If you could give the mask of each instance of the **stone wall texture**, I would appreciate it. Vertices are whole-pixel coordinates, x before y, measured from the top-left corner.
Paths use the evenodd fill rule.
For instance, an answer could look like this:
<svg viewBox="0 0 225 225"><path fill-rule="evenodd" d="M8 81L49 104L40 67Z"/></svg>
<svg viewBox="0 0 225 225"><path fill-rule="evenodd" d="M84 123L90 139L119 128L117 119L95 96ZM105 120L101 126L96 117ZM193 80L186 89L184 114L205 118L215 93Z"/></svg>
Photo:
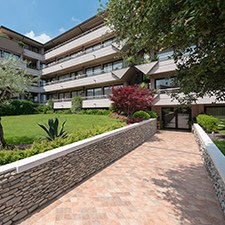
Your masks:
<svg viewBox="0 0 225 225"><path fill-rule="evenodd" d="M50 201L55 199L56 197L93 174L107 166L124 155L131 151L136 147L141 144L156 132L156 119L145 121L135 126L131 125L118 130L113 131L109 136L99 138L99 140L97 135L95 141L77 148L68 154L64 155L21 172L15 169L11 170L1 171L0 176L0 225L14 224L30 214L32 212Z"/></svg>
<svg viewBox="0 0 225 225"><path fill-rule="evenodd" d="M205 144L204 142L201 138L199 132L197 132L196 126L193 126L193 130L196 140L197 144L198 143L201 154L205 165L211 179L213 186L215 190L216 194L221 206L224 213L225 215L225 183L224 181L225 179L224 174L225 176L224 170L220 170L219 172L218 168L217 161L212 159L212 158L209 153L206 142ZM225 170L225 159L223 155L222 154L218 154L222 156L219 157L223 157L224 163L223 167L224 167ZM215 144L211 143L209 143L213 145ZM220 151L219 149L216 150Z"/></svg>

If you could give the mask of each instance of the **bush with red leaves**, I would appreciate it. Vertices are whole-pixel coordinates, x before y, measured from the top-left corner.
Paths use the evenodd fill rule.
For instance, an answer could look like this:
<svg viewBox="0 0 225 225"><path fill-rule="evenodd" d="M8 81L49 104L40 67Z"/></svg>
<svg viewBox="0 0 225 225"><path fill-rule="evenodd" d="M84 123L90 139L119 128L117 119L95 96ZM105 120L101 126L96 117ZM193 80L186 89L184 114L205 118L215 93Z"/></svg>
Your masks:
<svg viewBox="0 0 225 225"><path fill-rule="evenodd" d="M113 108L119 113L123 112L130 118L133 113L139 110L144 110L150 108L154 97L154 95L152 91L146 88L140 88L140 87L136 85L134 86L129 86L117 88L113 88L112 90L112 94L110 98L113 102Z"/></svg>
<svg viewBox="0 0 225 225"><path fill-rule="evenodd" d="M136 123L140 123L139 122L143 121L143 119L137 118L131 118L132 119L129 119L125 122L129 125L130 124Z"/></svg>

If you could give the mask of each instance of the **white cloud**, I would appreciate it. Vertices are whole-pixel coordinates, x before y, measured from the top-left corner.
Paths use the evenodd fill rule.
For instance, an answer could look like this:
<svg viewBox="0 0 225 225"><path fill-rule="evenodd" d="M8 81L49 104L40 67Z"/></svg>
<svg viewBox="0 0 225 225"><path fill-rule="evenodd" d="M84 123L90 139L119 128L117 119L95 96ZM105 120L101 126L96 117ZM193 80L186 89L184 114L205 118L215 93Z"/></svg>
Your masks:
<svg viewBox="0 0 225 225"><path fill-rule="evenodd" d="M62 27L58 30L60 34L65 32L65 28L63 27Z"/></svg>
<svg viewBox="0 0 225 225"><path fill-rule="evenodd" d="M50 36L44 33L40 34L41 35L36 35L32 29L31 31L25 34L25 36L26 36L39 42L44 43L50 40L51 38Z"/></svg>
<svg viewBox="0 0 225 225"><path fill-rule="evenodd" d="M71 19L74 23L78 24L81 23L81 20L77 18L76 19L73 15Z"/></svg>

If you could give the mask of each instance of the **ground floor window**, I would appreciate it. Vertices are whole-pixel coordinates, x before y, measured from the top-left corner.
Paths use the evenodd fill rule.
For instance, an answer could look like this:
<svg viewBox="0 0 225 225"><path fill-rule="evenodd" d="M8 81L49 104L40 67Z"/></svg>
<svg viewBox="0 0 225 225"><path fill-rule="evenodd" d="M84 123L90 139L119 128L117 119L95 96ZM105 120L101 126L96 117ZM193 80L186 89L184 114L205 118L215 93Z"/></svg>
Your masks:
<svg viewBox="0 0 225 225"><path fill-rule="evenodd" d="M206 114L214 116L220 119L225 119L225 106L217 106L213 107L209 106L211 107L205 107L205 110Z"/></svg>

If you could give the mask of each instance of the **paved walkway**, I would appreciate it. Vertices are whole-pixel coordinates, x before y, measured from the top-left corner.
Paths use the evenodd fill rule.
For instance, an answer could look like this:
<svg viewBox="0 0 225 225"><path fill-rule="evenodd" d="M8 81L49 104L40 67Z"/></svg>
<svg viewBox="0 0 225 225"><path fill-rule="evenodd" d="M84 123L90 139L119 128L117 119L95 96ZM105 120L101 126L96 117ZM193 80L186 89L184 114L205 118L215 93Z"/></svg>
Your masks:
<svg viewBox="0 0 225 225"><path fill-rule="evenodd" d="M197 225L220 225L225 224L225 221L206 171L202 162L193 134L185 132L165 131L161 131L153 137L135 150L116 162L66 194L47 207L33 215L21 224L25 225L29 224L48 225L73 225L77 224L82 225L112 225L116 224L121 225L184 225L188 224Z"/></svg>

